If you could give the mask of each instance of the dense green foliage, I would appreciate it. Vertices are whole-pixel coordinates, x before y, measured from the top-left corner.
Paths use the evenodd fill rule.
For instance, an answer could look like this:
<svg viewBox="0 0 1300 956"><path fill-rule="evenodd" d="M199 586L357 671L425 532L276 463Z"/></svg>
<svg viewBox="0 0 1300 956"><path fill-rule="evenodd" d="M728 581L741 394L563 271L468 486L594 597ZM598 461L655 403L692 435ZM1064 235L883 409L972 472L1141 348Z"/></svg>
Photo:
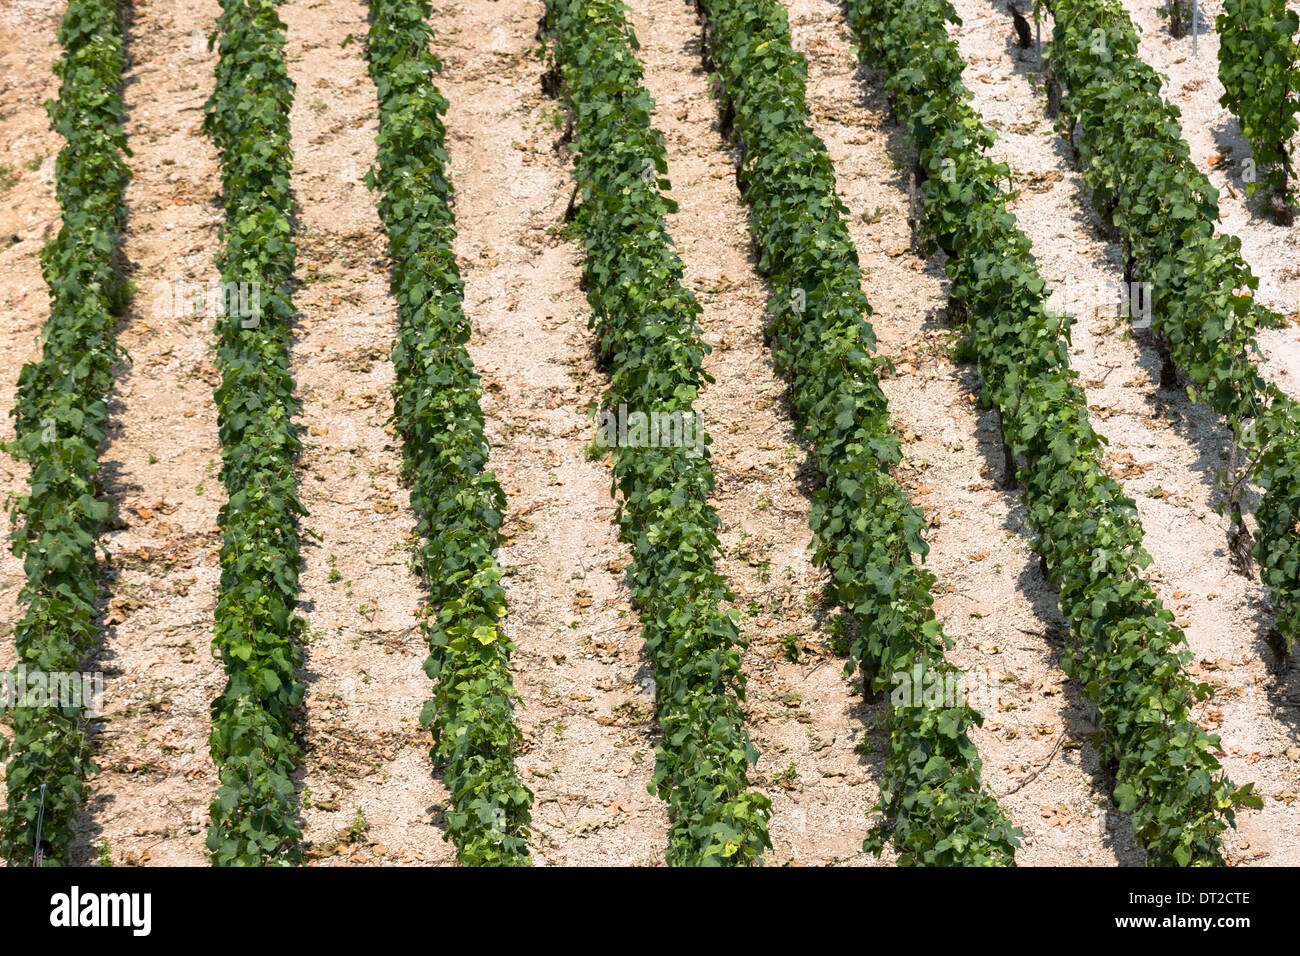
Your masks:
<svg viewBox="0 0 1300 956"><path fill-rule="evenodd" d="M668 802L671 822L667 859L672 865L741 865L760 861L767 839L768 799L748 789L747 768L758 756L743 727L742 641L733 616L719 606L731 597L716 564L718 516L707 500L715 484L707 448L619 446L612 448L622 538L634 550L629 579L655 672L657 712L661 735L652 787ZM660 193L666 166L663 138L649 122L653 101L642 86L636 43L620 0L548 0L549 23L554 35L553 57L574 121L573 153L581 198L576 221L585 239L585 283L600 355L611 376L605 407L690 415L698 389L708 378L701 365L707 350L698 330L699 304L681 284L682 268L663 218L676 207Z"/></svg>
<svg viewBox="0 0 1300 956"><path fill-rule="evenodd" d="M123 194L128 177L121 91L123 63L121 7L117 0L71 0L58 33L64 54L54 69L61 82L58 101L45 104L56 129L66 142L56 163L56 189L62 220L60 231L41 251L42 272L50 291L51 313L42 331L42 357L21 369L14 412L16 436L8 450L30 468L29 491L12 502L13 552L23 559L26 581L19 599L27 608L14 633L18 663L49 674L77 672L98 642L95 605L100 592L97 540L100 524L109 518L109 504L97 499L98 449L105 436L107 409L105 397L113 382L112 365L121 352L114 339L115 313L125 286L113 263L123 223ZM14 737L6 774L8 805L0 822L0 849L11 864L64 862L91 765L83 707L17 706L9 711Z"/></svg>
<svg viewBox="0 0 1300 956"><path fill-rule="evenodd" d="M295 818L292 773L300 753L294 740L293 713L305 693L294 672L301 661L301 619L296 616L299 564L298 518L305 513L296 496L294 461L299 444L292 421L294 382L289 370L290 324L294 310L287 291L296 258L291 235L291 152L289 112L294 90L283 58L284 26L276 11L277 0L224 0L215 39L219 52L214 91L206 106L205 127L221 153L225 218L220 266L223 282L252 288L252 315L224 314L218 318L216 365L222 379L215 392L223 462L221 475L229 498L219 512L222 570L213 647L225 666L229 683L212 705L211 754L220 774L220 786L212 805L207 844L215 865L279 864L296 858L299 827Z"/></svg>
<svg viewBox="0 0 1300 956"><path fill-rule="evenodd" d="M1243 135L1251 142L1255 174L1245 183L1249 195L1263 189L1269 194L1277 221L1289 225L1294 191L1290 181L1291 164L1287 145L1300 127L1296 114L1300 109L1300 65L1300 45L1294 40L1300 17L1286 7L1285 0L1225 0L1224 12L1215 19L1220 41L1218 74L1225 90L1220 102L1237 116Z"/></svg>
<svg viewBox="0 0 1300 956"><path fill-rule="evenodd" d="M1227 782L1213 753L1220 743L1191 720L1189 702L1210 692L1192 683L1181 668L1192 658L1184 637L1140 572L1150 563L1137 510L1103 466L1103 440L1090 427L1085 396L1068 364L1069 320L1046 311L1047 290L1000 186L1010 171L986 155L994 136L974 109L961 77L965 63L946 28L960 22L948 0L848 0L847 9L863 62L883 69L886 89L916 151L922 184L922 231L930 251L944 251L952 298L963 307L970 341L984 379L983 396L999 411L1005 445L1026 463L1020 471L1028 522L1071 631L1065 668L1097 708L1102 734L1098 749L1115 767L1115 796L1154 865L1219 862L1220 833L1233 823L1233 807L1258 800Z"/></svg>
<svg viewBox="0 0 1300 956"><path fill-rule="evenodd" d="M866 319L871 309L860 287L859 267L825 146L812 130L806 97L806 61L793 49L786 14L777 0L703 0L709 52L731 111L734 134L743 154L738 179L751 211L750 222L760 270L772 288L770 337L777 365L790 382L792 402L825 483L814 495L811 512L815 561L829 570L834 595L854 626L851 659L861 665L871 690L889 690L896 674L919 672L943 680L956 671L944 658L949 643L933 613L932 576L923 566L925 521L891 473L902 457L877 374L885 360L874 355L876 337ZM878 823L866 846L880 853L886 835L891 833L903 865L1003 865L1012 863L1019 835L981 783L979 757L967 731L983 718L963 700L932 706L893 706L886 711L890 741Z"/></svg>
<svg viewBox="0 0 1300 956"><path fill-rule="evenodd" d="M378 163L366 182L383 193L378 209L387 231L393 268L390 287L398 306L399 332L392 356L396 368L394 423L403 435L404 470L417 520L416 568L430 591L419 621L431 652L424 669L436 684L420 720L433 734L432 759L442 768L452 805L447 815L447 838L454 842L461 863L472 865L526 865L532 795L513 771L513 754L520 737L513 716L515 694L508 668L513 646L501 628L508 609L495 552L502 542L503 491L489 470L478 374L465 348L472 330L463 310L463 287L453 249L455 228L442 117L448 105L433 81L442 67L430 49L429 0L370 0L371 22L367 53L380 104Z"/></svg>
<svg viewBox="0 0 1300 956"><path fill-rule="evenodd" d="M1151 283L1152 327L1190 382L1192 395L1226 417L1233 434L1239 468L1225 479L1236 533L1244 536L1238 489L1247 476L1265 491L1255 516L1257 525L1254 551L1277 612L1276 629L1291 646L1300 624L1300 406L1258 374L1256 328L1282 319L1252 297L1259 283L1241 256L1238 238L1215 233L1218 193L1191 160L1178 123L1179 109L1160 98L1161 77L1137 56L1138 36L1119 0L1051 0L1056 31L1046 50L1054 99L1059 100L1058 127L1070 138L1078 131L1080 163L1097 209L1114 222L1126 256L1128 277Z"/></svg>

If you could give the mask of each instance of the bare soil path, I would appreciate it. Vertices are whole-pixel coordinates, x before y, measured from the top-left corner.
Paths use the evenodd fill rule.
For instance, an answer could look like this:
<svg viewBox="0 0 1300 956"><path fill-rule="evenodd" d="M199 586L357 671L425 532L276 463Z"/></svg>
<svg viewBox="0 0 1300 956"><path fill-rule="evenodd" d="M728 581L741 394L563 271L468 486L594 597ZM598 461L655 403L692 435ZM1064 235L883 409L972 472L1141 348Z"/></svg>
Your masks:
<svg viewBox="0 0 1300 956"><path fill-rule="evenodd" d="M527 740L516 766L535 795L533 849L538 863L553 864L662 865L668 825L664 803L646 791L655 763L651 673L623 576L630 552L616 539L610 468L586 455L596 433L592 411L608 381L594 363L586 300L579 288L581 244L558 236L573 181L568 156L554 149L563 125L560 103L541 94L542 65L535 33L544 5L531 0L441 5L434 17L435 51L446 64L439 85L450 104L447 116L452 178L457 191L458 255L466 285L466 308L476 328L469 350L482 376L492 466L507 493L507 544L500 553L510 600L510 633L518 648L512 668L523 705L516 715Z"/></svg>
<svg viewBox="0 0 1300 956"><path fill-rule="evenodd" d="M454 853L439 824L447 799L428 758L428 736L417 720L431 689L421 664L428 653L414 619L424 591L410 564L409 537L416 523L399 475L400 448L391 425L393 368L388 356L396 330L395 308L389 297L383 230L363 176L374 159L378 107L360 43L343 44L349 36L363 40L368 28L365 5L351 0L290 0L280 10L288 29L286 55L296 90L291 116L294 147L293 185L298 206L295 304L298 310L291 368L298 386L300 436L304 446L299 465L299 495L310 514L304 521L300 611L306 619L304 758L299 795L308 859L326 864L448 862Z"/></svg>
<svg viewBox="0 0 1300 956"><path fill-rule="evenodd" d="M104 539L111 558L102 652L95 665L107 673L105 719L94 741L97 765L78 835L82 860L110 859L117 864L204 864L207 809L218 782L208 754L209 705L223 684L222 667L209 651L219 576L217 514L223 495L213 387L218 380L213 363L214 319L208 315L207 287L217 279L220 180L215 151L201 129L203 105L211 91L213 58L205 39L218 12L217 3L178 4L169 0L150 0L132 5L125 38L129 55L124 92L131 171L123 246L136 291L119 328L119 340L132 361L118 363L110 404L110 437L101 451L105 495L114 503L116 520Z"/></svg>

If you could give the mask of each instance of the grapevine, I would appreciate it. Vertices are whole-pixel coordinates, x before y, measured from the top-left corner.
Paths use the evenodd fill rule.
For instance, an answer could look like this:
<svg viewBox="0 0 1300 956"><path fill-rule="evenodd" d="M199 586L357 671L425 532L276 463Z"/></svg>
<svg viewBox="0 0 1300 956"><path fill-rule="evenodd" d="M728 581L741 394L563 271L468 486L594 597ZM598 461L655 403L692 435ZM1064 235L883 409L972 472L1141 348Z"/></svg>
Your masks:
<svg viewBox="0 0 1300 956"><path fill-rule="evenodd" d="M661 736L652 786L668 803L671 825L667 855L669 865L741 865L760 862L768 837L769 799L748 789L747 769L758 756L745 731L742 710L745 684L736 614L720 607L732 596L716 565L719 519L709 500L715 481L705 435L698 446L612 446L621 535L634 551L628 575L655 670L656 706ZM636 43L620 0L549 0L555 70L574 118L572 150L581 197L575 221L585 240L584 279L601 357L612 375L604 405L695 418L694 398L708 377L701 365L708 348L699 335L697 300L681 284L682 267L663 220L676 206L659 191L667 186L664 141L649 120L654 103L642 85Z"/></svg>
<svg viewBox="0 0 1300 956"><path fill-rule="evenodd" d="M97 547L101 525L110 518L110 503L100 500L98 448L105 439L113 363L123 354L115 339L116 318L128 294L116 258L124 217L123 195L128 178L121 92L123 65L122 8L116 0L71 0L58 33L64 54L54 69L61 82L58 101L46 104L53 124L66 141L56 164L56 191L63 224L41 252L42 273L50 291L51 313L42 331L42 358L22 368L14 410L16 436L8 451L30 468L29 491L12 502L13 552L23 559L26 580L19 599L26 609L13 634L20 663L50 676L75 673L98 644L96 604L101 592ZM15 700L8 713L14 735L6 775L8 806L0 821L0 849L11 864L65 863L89 773L93 771L84 706L29 706ZM7 750L0 737L0 758Z"/></svg>
<svg viewBox="0 0 1300 956"><path fill-rule="evenodd" d="M250 315L225 313L218 319L216 364L222 378L215 391L223 462L221 476L228 496L219 513L222 568L213 646L225 666L228 684L212 705L211 754L221 781L211 808L207 846L216 865L260 865L293 862L299 856L293 773L301 753L294 738L294 713L305 692L295 673L302 662L300 618L296 616L299 561L298 518L306 513L296 497L295 456L300 446L292 420L296 407L289 365L290 324L294 311L288 292L295 259L291 222L289 110L294 90L283 56L285 26L276 12L277 0L224 0L214 40L219 52L214 91L207 104L204 126L221 152L225 217L220 265L223 284L252 288Z"/></svg>
<svg viewBox="0 0 1300 956"><path fill-rule="evenodd" d="M1220 41L1218 74L1225 91L1220 102L1238 118L1242 132L1252 145L1252 171L1245 183L1248 194L1263 191L1268 197L1276 223L1289 226L1293 217L1294 190L1288 144L1300 127L1296 112L1300 111L1300 45L1294 40L1300 17L1286 7L1284 0L1225 0L1224 12L1215 19Z"/></svg>
<svg viewBox="0 0 1300 956"><path fill-rule="evenodd" d="M1183 669L1192 661L1184 636L1141 573L1150 563L1136 506L1103 467L1103 440L1089 424L1086 399L1068 363L1069 321L1046 311L1047 290L1001 188L1010 171L986 155L994 137L972 105L961 75L965 64L946 26L959 21L948 0L847 0L848 16L864 62L881 65L895 110L916 149L922 190L922 227L929 251L944 251L953 300L960 304L984 383L983 396L998 410L1009 463L1021 457L1020 478L1037 549L1071 630L1065 668L1096 708L1104 736L1101 751L1114 767L1114 793L1153 865L1221 863L1221 832L1234 823L1234 807L1260 805L1250 785L1236 789L1224 776L1214 753L1221 743L1192 721L1188 705L1209 695L1209 687L1192 683Z"/></svg>
<svg viewBox="0 0 1300 956"><path fill-rule="evenodd" d="M397 304L400 331L392 354L396 369L394 422L403 435L404 470L417 520L416 567L430 594L419 621L431 653L424 668L436 685L420 721L434 733L433 757L452 796L446 836L456 844L459 862L469 865L526 865L532 795L514 772L513 755L521 736L512 716L516 695L508 669L513 646L501 627L508 610L495 553L503 540L504 493L486 465L488 456L478 378L465 347L472 331L463 310L463 287L453 249L455 231L442 116L448 104L433 82L442 67L430 49L429 0L371 0L372 20L366 54L381 106L377 164L366 181L381 192L380 213L386 227L393 266L390 287Z"/></svg>

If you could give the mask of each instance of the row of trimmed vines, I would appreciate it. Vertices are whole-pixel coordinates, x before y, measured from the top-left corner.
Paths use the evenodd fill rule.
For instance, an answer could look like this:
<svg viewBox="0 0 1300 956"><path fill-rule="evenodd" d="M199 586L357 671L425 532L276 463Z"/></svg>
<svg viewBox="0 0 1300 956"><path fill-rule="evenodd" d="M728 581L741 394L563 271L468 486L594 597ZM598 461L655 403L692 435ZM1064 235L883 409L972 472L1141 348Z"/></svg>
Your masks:
<svg viewBox="0 0 1300 956"><path fill-rule="evenodd" d="M758 757L744 729L741 654L744 645L733 615L720 606L731 598L725 580L716 568L718 516L709 502L714 476L705 439L703 446L612 447L621 534L634 553L628 577L655 672L657 714L661 735L652 787L668 802L671 825L666 859L672 865L741 865L760 861L768 840L769 799L748 789L748 766ZM561 86L573 117L572 151L581 198L575 222L585 240L584 281L601 359L612 377L604 405L696 420L692 402L707 376L701 365L707 350L698 330L699 304L681 284L682 267L663 220L675 207L660 191L666 166L664 141L649 121L653 102L641 84L642 68L633 50L638 48L620 0L548 0L548 23L553 39L550 87Z"/></svg>
<svg viewBox="0 0 1300 956"><path fill-rule="evenodd" d="M465 348L472 330L463 310L463 287L453 249L455 228L442 117L448 105L433 82L441 66L430 49L429 0L370 0L372 19L366 53L379 100L378 164L366 181L382 194L379 204L393 267L390 286L398 307L399 333L392 355L396 371L394 423L403 435L404 474L411 486L411 505L417 519L416 569L430 590L419 618L431 654L424 665L435 689L420 719L433 733L432 759L442 769L451 800L446 829L461 863L469 865L526 865L532 795L515 774L512 757L521 736L512 716L516 697L508 669L513 646L501 628L508 609L495 552L502 542L503 491L489 470L478 374Z"/></svg>
<svg viewBox="0 0 1300 956"><path fill-rule="evenodd" d="M116 0L71 0L58 33L64 53L54 69L61 82L58 100L47 105L53 124L66 141L56 163L56 192L62 218L61 229L41 252L42 271L50 292L51 313L42 330L42 355L21 370L14 411L16 437L7 450L30 468L29 491L13 502L13 552L23 559L26 581L19 599L27 608L14 633L19 664L48 675L75 675L99 642L96 620L100 581L97 545L101 524L109 518L110 504L98 499L98 449L106 435L108 393L113 381L112 366L121 353L114 334L126 287L115 262L124 216L123 194L128 177L121 91L123 64L122 5ZM10 863L64 863L92 765L83 706L30 706L16 700L5 715L14 730L11 755L6 768L8 805L0 820L0 850ZM0 736L0 757L7 750Z"/></svg>
<svg viewBox="0 0 1300 956"><path fill-rule="evenodd" d="M1256 327L1281 323L1281 317L1253 299L1259 282L1241 256L1239 238L1216 233L1218 192L1192 162L1178 122L1179 110L1160 96L1161 76L1138 57L1138 33L1119 0L1054 0L1040 4L1054 16L1055 35L1046 49L1050 108L1059 109L1058 128L1072 141L1077 132L1080 164L1097 210L1112 223L1126 259L1125 278L1150 283L1153 330L1171 360L1189 381L1189 394L1225 417L1234 437L1230 465L1224 481L1226 504L1232 518L1232 544L1243 565L1256 558L1277 614L1274 637L1278 646L1293 647L1300 622L1300 406L1258 373ZM1255 514L1256 532L1252 551L1242 512L1243 487L1251 479L1265 491Z"/></svg>
<svg viewBox="0 0 1300 956"><path fill-rule="evenodd" d="M1300 46L1295 37L1300 17L1286 6L1286 0L1224 0L1224 11L1215 21L1220 43L1218 74L1225 91L1219 101L1237 117L1243 134L1251 142L1253 174L1246 179L1247 194L1265 193L1276 223L1290 226L1294 217L1293 203L1295 198L1288 144L1300 127L1300 95Z"/></svg>
<svg viewBox="0 0 1300 956"><path fill-rule="evenodd" d="M895 111L916 150L922 201L921 229L929 252L945 252L951 293L984 380L983 397L998 410L1009 462L1024 459L1018 474L1035 543L1071 631L1064 668L1096 707L1104 738L1098 749L1113 768L1116 798L1153 865L1220 863L1221 832L1233 824L1235 806L1260 804L1248 785L1237 790L1225 777L1214 754L1221 744L1190 719L1189 703L1208 694L1208 687L1193 684L1182 668L1192 659L1184 636L1141 573L1152 561L1142 546L1143 532L1136 507L1103 466L1103 442L1089 424L1086 398L1068 364L1069 318L1047 312L1047 289L1000 185L1010 172L986 154L995 137L977 113L961 77L965 64L947 29L959 20L948 0L847 0L847 13L863 64L881 67Z"/></svg>
<svg viewBox="0 0 1300 956"><path fill-rule="evenodd" d="M215 40L219 54L214 91L206 106L204 125L220 152L225 221L219 267L226 287L249 289L247 315L228 308L218 319L216 365L222 379L215 391L223 462L221 475L228 497L217 518L222 534L220 592L215 613L214 651L224 664L229 683L212 705L210 748L221 782L212 806L207 844L216 865L265 865L295 861L300 828L295 813L293 771L301 754L294 738L294 711L305 693L295 674L303 656L298 639L303 621L296 614L299 561L298 518L305 513L296 496L295 457L300 446L292 420L296 408L289 365L290 325L294 313L288 290L296 257L291 235L291 149L289 115L294 89L284 58L285 28L276 11L278 0L223 0Z"/></svg>
<svg viewBox="0 0 1300 956"><path fill-rule="evenodd" d="M706 46L726 100L727 120L742 151L738 181L748 205L759 268L772 288L770 340L778 368L791 381L790 397L825 483L811 502L814 560L830 572L834 597L845 613L853 634L850 662L861 666L869 691L893 688L895 674L925 674L945 681L956 669L944 659L949 642L933 612L933 575L925 569L924 517L891 474L902 458L877 371L887 360L874 355L875 336L866 318L872 311L860 287L860 270L826 147L812 130L806 96L806 61L793 48L786 13L776 0L700 0L707 17ZM1012 865L1019 835L981 781L981 763L968 731L983 718L964 702L935 706L893 706L886 713L890 737L879 817L865 846L879 853L891 835L902 865Z"/></svg>

